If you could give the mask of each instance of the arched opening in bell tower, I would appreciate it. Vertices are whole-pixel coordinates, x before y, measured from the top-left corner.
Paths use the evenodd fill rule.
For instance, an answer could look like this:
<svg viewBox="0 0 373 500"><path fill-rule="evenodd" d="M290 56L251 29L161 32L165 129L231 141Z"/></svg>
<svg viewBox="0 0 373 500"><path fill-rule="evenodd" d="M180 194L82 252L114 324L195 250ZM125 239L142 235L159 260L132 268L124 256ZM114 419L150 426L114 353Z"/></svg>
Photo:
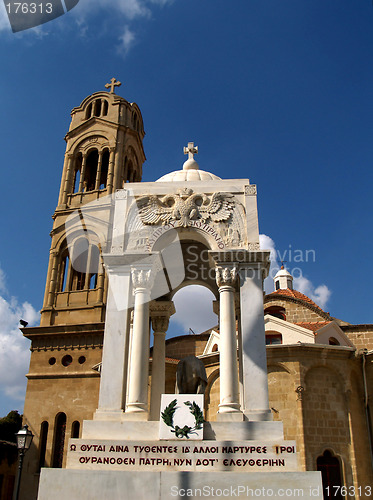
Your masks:
<svg viewBox="0 0 373 500"><path fill-rule="evenodd" d="M97 149L95 149L90 151L87 157L86 164L85 174L84 179L84 191L93 191L95 188L96 181L99 156Z"/></svg>

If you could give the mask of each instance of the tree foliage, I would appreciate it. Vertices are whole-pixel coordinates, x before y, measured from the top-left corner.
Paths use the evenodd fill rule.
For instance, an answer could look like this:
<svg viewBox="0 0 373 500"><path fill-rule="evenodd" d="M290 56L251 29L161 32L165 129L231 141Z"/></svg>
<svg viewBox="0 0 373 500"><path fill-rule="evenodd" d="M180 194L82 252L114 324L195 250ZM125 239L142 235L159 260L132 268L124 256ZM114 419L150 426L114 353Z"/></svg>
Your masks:
<svg viewBox="0 0 373 500"><path fill-rule="evenodd" d="M0 440L11 442L16 442L16 438L15 434L21 429L22 425L22 416L16 411L10 411L7 416L0 419Z"/></svg>

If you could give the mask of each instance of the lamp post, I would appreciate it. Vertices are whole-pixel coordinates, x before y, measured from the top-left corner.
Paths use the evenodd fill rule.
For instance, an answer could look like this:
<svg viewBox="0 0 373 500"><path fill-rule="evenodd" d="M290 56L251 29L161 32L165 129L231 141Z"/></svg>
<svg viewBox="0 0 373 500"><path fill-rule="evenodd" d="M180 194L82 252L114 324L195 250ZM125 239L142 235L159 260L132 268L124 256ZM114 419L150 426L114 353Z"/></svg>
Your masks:
<svg viewBox="0 0 373 500"><path fill-rule="evenodd" d="M15 491L14 496L14 500L18 500L20 483L24 456L27 450L29 449L33 439L33 433L29 430L27 425L24 425L22 429L21 428L17 434L16 432L17 447L19 452L18 473L17 482Z"/></svg>

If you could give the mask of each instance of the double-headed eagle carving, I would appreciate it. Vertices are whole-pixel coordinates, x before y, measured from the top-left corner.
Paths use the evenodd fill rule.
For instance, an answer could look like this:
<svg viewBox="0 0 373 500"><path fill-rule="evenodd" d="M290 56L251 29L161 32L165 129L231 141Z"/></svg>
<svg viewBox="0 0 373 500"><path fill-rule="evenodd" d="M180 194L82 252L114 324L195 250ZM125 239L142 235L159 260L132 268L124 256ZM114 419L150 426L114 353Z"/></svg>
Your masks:
<svg viewBox="0 0 373 500"><path fill-rule="evenodd" d="M193 190L188 188L178 189L176 194L169 194L159 199L156 195L149 195L141 197L137 199L137 204L141 221L146 225L168 224L171 221L177 221L179 226L187 227L191 220L198 220L204 223L210 219L215 222L227 221L231 217L234 207L233 195L219 192L213 193L210 198L204 194L193 193Z"/></svg>

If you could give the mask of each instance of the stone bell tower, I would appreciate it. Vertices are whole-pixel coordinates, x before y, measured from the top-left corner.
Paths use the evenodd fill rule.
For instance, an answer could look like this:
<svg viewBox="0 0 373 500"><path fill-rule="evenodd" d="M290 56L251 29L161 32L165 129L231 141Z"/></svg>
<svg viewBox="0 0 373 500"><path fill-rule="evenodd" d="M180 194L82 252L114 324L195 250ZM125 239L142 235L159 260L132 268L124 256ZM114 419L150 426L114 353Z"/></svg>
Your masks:
<svg viewBox="0 0 373 500"><path fill-rule="evenodd" d="M99 91L85 98L80 106L74 108L71 113L72 118L69 130L65 138L67 143L58 204L53 219L52 240L45 294L42 312L41 326L104 321L106 288L104 273L100 255L102 251L98 235L86 223L82 229L88 238L65 234L65 223L68 216L83 205L107 197L117 190L123 188L127 182L140 182L142 177L142 168L145 158L142 141L145 135L141 113L138 106L115 94L115 87L122 84L113 78L106 86L109 91ZM71 267L71 257L78 264ZM68 235L69 249L66 241Z"/></svg>
<svg viewBox="0 0 373 500"><path fill-rule="evenodd" d="M23 475L20 500L36 499L40 469L44 467L64 467L66 458L66 446L69 438L80 436L82 420L91 418L97 407L100 375L96 367L101 363L108 281L102 262L102 254L106 251L104 238L105 224L101 216L110 206L113 194L130 183L135 185L142 179L142 168L145 158L142 141L145 135L141 113L138 106L115 94L115 88L121 84L113 78L106 86L107 91L99 91L85 98L81 104L72 110L70 127L65 139L67 144L63 167L58 204L53 216L53 227L51 233L51 245L44 300L40 326L22 329L24 335L31 340L31 355L24 411L24 422L28 424L34 435L33 445L26 458L27 473ZM66 224L74 213L78 221L73 225ZM84 221L79 224L80 216L85 211ZM95 204L101 205L97 211L91 209Z"/></svg>

